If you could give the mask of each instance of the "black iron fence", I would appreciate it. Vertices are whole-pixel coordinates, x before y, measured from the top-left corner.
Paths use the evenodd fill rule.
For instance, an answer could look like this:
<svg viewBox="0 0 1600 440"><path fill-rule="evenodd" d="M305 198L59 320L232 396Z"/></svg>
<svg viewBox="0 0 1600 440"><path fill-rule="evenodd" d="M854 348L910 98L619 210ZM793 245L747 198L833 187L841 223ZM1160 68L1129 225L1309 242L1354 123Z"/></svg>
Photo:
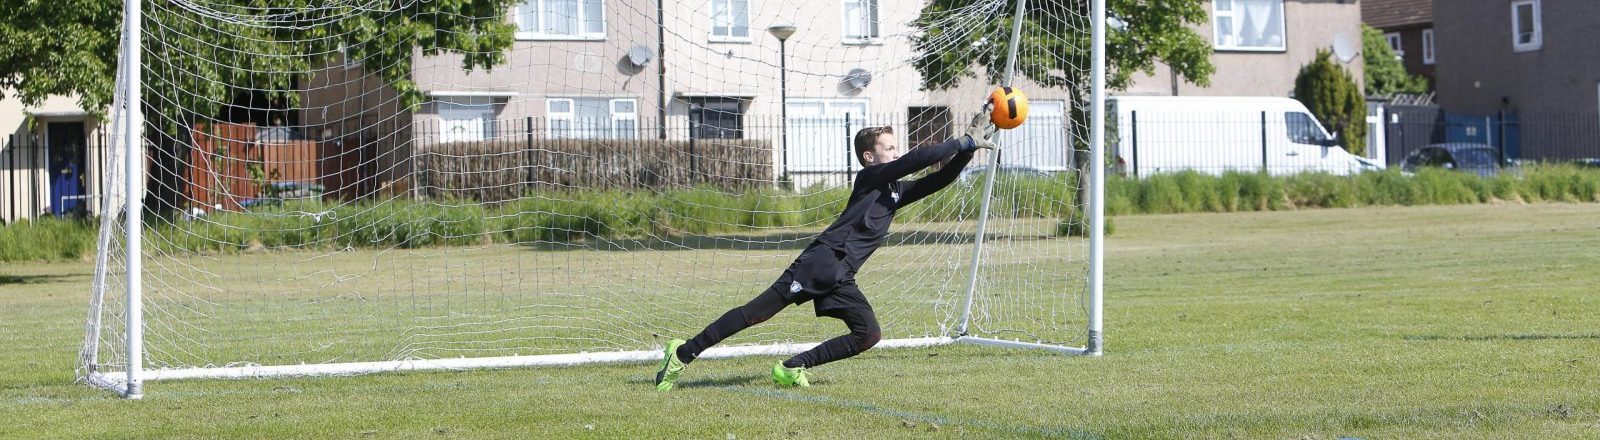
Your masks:
<svg viewBox="0 0 1600 440"><path fill-rule="evenodd" d="M839 113L780 116L689 114L660 120L626 115L595 119L537 117L449 120L420 116L405 122L343 133L322 132L311 127L257 127L249 125L202 124L203 130L152 139L146 150L146 207L158 212L233 209L290 193L347 200L405 195L455 197L489 201L509 199L534 188L665 189L706 184L731 190L757 186L801 187L848 185L861 166L853 147L854 133L865 127L890 126L903 151L960 136L971 115L954 115L935 107L906 113ZM59 139L47 143L46 136L9 136L0 151L0 212L6 222L43 215L93 214L109 153L106 135L100 132L78 145ZM1000 133L997 139L1004 147L1001 166L1048 174L1075 170L1073 123L1061 112L1040 111L1021 128Z"/></svg>
<svg viewBox="0 0 1600 440"><path fill-rule="evenodd" d="M1122 175L1137 176L1191 170L1212 174L1233 171L1291 174L1303 172L1354 173L1404 164L1430 147L1488 149L1501 166L1532 162L1600 165L1600 113L1503 113L1480 115L1447 112L1431 106L1387 106L1368 116L1366 134L1358 146L1332 135L1323 123L1303 113L1291 111L1132 111L1115 117L1112 162Z"/></svg>
<svg viewBox="0 0 1600 440"><path fill-rule="evenodd" d="M1557 113L1551 112L1500 112L1489 114L1451 113L1432 106L1389 106L1384 109L1382 125L1387 148L1384 158L1389 164L1399 164L1408 156L1429 145L1456 143L1482 144L1495 148L1502 159L1512 161L1591 163L1600 156L1600 112Z"/></svg>
<svg viewBox="0 0 1600 440"><path fill-rule="evenodd" d="M776 184L791 187L850 184L855 172L861 169L852 141L856 132L865 127L891 126L903 150L950 139L966 128L949 115L909 117L905 114L837 114L812 117L790 116L786 125L781 117L748 115L705 122L701 114L666 119L664 129L659 121L647 118L570 119L535 117L493 120L422 120L411 124L416 154L414 184L424 195L449 194L488 200L502 200L518 189L538 186L592 188L665 188L695 185L727 187ZM1004 166L1047 172L1063 172L1074 168L1069 123L1063 115L1043 115L1032 118L1027 126L998 135L1006 147Z"/></svg>
<svg viewBox="0 0 1600 440"><path fill-rule="evenodd" d="M48 136L29 132L20 134L12 134L0 140L0 187L0 221L6 223L43 216L81 215L99 211L97 206L99 177L107 164L107 137L102 133L84 134L80 132L69 136L56 136L55 140Z"/></svg>

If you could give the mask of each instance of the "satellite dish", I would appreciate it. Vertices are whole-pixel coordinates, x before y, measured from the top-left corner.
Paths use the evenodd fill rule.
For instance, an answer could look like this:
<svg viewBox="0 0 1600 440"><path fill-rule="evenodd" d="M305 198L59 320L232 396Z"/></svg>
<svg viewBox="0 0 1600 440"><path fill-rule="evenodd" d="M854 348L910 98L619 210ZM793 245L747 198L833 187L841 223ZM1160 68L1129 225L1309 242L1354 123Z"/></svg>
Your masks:
<svg viewBox="0 0 1600 440"><path fill-rule="evenodd" d="M861 68L852 68L846 75L844 79L845 82L855 89L863 89L871 83L872 77L870 72Z"/></svg>
<svg viewBox="0 0 1600 440"><path fill-rule="evenodd" d="M1334 36L1333 44L1332 48L1335 56L1343 63L1351 63L1359 55L1359 51L1352 39L1343 33L1339 33Z"/></svg>
<svg viewBox="0 0 1600 440"><path fill-rule="evenodd" d="M649 48L643 45L636 44L627 51L627 58L629 62L636 66L641 67L650 62L652 58L652 54Z"/></svg>

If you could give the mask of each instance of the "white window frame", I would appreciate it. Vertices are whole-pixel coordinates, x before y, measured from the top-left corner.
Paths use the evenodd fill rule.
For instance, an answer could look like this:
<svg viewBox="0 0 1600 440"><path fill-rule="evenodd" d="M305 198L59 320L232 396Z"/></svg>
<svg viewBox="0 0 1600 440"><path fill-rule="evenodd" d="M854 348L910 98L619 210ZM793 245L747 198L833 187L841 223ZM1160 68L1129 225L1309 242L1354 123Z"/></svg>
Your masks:
<svg viewBox="0 0 1600 440"><path fill-rule="evenodd" d="M871 100L864 98L788 98L787 105L791 107L799 105L812 105L819 104L823 106L824 118L837 114L842 116L844 114L833 111L833 107L859 104L863 112L859 115L852 114L851 124L856 125L865 124L871 114ZM790 119L795 119L803 116L795 116L795 110L790 109ZM861 119L856 119L857 115Z"/></svg>
<svg viewBox="0 0 1600 440"><path fill-rule="evenodd" d="M560 139L564 137L558 135L555 128L555 121L567 121L567 130L573 130L576 122L576 99L572 98L546 98L546 127L545 131L547 139ZM553 109L557 102L563 102L567 104L567 111L563 112L558 112Z"/></svg>
<svg viewBox="0 0 1600 440"><path fill-rule="evenodd" d="M578 4L575 28L577 32L573 34L557 34L544 32L545 5L551 0L523 0L514 7L512 15L514 25L518 26L518 30L515 34L516 40L533 41L605 41L609 25L606 18L606 0L575 0ZM600 22L601 30L597 32L590 32L586 29L587 13L586 3L598 3L600 8ZM532 7L533 22L533 31L522 30L522 13L521 9L526 6Z"/></svg>
<svg viewBox="0 0 1600 440"><path fill-rule="evenodd" d="M505 103L500 98L490 95L446 95L448 96L434 96L433 101L440 123L439 141L444 143L453 142L472 142L492 139L498 136L498 116ZM479 124L478 131L468 130L459 138L449 131L462 121L475 121ZM464 115L480 116L476 118L463 118Z"/></svg>
<svg viewBox="0 0 1600 440"><path fill-rule="evenodd" d="M1436 58L1436 54L1434 46L1435 40L1432 28L1422 30L1422 60L1424 65L1431 65L1435 64Z"/></svg>
<svg viewBox="0 0 1600 440"><path fill-rule="evenodd" d="M639 128L638 99L633 97L591 96L546 97L546 139L632 139L637 138ZM567 121L568 130L576 130L578 121L576 117L578 100L605 100L607 113L611 124L604 129L609 135L604 137L592 138L559 135L554 128L554 121ZM631 133L617 133L617 124L622 121L633 121L633 128ZM623 102L632 102L634 109L632 113L617 112L618 105ZM563 102L567 104L568 112L557 112L552 109L557 102Z"/></svg>
<svg viewBox="0 0 1600 440"><path fill-rule="evenodd" d="M1519 0L1511 3L1511 34L1514 52L1521 52L1539 50L1542 46L1542 16L1540 0ZM1533 27L1531 31L1532 37L1529 43L1521 43L1519 37L1522 33L1518 12L1518 8L1525 5L1530 6L1532 11L1532 21Z"/></svg>
<svg viewBox="0 0 1600 440"><path fill-rule="evenodd" d="M842 43L848 45L880 45L882 40L882 25L880 0L842 0L841 5L841 29L843 34ZM851 4L859 4L862 9L861 28L864 32L871 35L850 35L851 25L848 12Z"/></svg>
<svg viewBox="0 0 1600 440"><path fill-rule="evenodd" d="M1287 12L1284 0L1275 0L1276 6L1282 17L1279 21L1280 25L1278 31L1282 38L1281 44L1275 47L1257 46L1242 46L1235 44L1225 44L1220 41L1221 34L1220 27L1222 22L1221 18L1229 18L1232 22L1240 19L1239 6L1233 3L1234 0L1212 0L1212 43L1215 50L1222 51L1267 52L1287 52L1287 42L1288 38L1287 29ZM1220 12L1217 8L1223 1L1227 1L1230 6L1230 10Z"/></svg>
<svg viewBox="0 0 1600 440"><path fill-rule="evenodd" d="M608 112L611 118L611 125L609 128L613 135L612 139L633 139L637 137L639 127L638 106L638 100L633 98L615 98L608 101ZM624 133L619 131L619 122L628 121L632 122L632 133ZM633 110L630 112L622 112L618 110L618 106L623 103L628 103L632 104Z"/></svg>
<svg viewBox="0 0 1600 440"><path fill-rule="evenodd" d="M1010 130L1003 130L995 134L995 142L1006 147L1002 166L1024 166L1039 170L1053 172L1071 171L1073 158L1069 152L1073 133L1069 107L1064 100L1040 100L1030 101L1029 123Z"/></svg>
<svg viewBox="0 0 1600 440"><path fill-rule="evenodd" d="M341 43L339 46L339 51L341 55L343 68L347 69L360 68L363 64L362 60L354 58L351 54L348 45Z"/></svg>
<svg viewBox="0 0 1600 440"><path fill-rule="evenodd" d="M751 0L710 0L706 10L709 14L710 29L708 31L708 38L710 42L725 43L753 43L753 30L749 24L751 12ZM728 35L718 35L716 29L716 3L726 3L729 18ZM733 29L738 25L734 22L735 18L733 4L741 1L745 6L745 21L744 26L748 35L740 37L732 35Z"/></svg>
<svg viewBox="0 0 1600 440"><path fill-rule="evenodd" d="M850 144L855 131L873 124L871 116L871 103L869 99L857 98L789 98L787 102L790 128L788 146L790 151L784 152L790 172L831 173L860 169L860 165L854 156ZM860 106L861 115L851 113L849 134L843 129L843 113L834 106ZM794 108L802 105L818 105L822 107L821 116L806 115ZM811 131L820 129L820 134ZM834 155L834 150L841 154Z"/></svg>
<svg viewBox="0 0 1600 440"><path fill-rule="evenodd" d="M1399 59L1403 59L1405 53L1403 49L1403 38L1401 34L1397 32L1384 33L1385 40Z"/></svg>

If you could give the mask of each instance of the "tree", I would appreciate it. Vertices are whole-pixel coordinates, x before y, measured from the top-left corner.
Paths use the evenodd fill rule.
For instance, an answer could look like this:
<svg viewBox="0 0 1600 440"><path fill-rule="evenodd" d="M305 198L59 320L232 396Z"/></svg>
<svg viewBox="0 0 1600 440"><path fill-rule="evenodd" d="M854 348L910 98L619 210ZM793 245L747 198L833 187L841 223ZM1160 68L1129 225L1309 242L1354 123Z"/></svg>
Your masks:
<svg viewBox="0 0 1600 440"><path fill-rule="evenodd" d="M1319 50L1314 60L1301 68L1295 82L1294 96L1306 106L1316 118L1324 123L1330 131L1338 135L1346 150L1355 155L1364 155L1366 135L1366 105L1363 95L1350 73L1332 61L1332 54L1326 50Z"/></svg>
<svg viewBox="0 0 1600 440"><path fill-rule="evenodd" d="M147 120L165 122L165 129L175 130L199 118L213 117L242 94L259 94L292 107L300 98L292 86L319 66L338 61L343 52L360 60L399 93L403 102L413 107L426 99L410 79L414 54L459 53L464 69L490 68L504 62L516 31L505 15L518 0L439 0L404 2L398 11L372 7L361 2L326 2L311 0L213 0L192 4L212 9L204 15L164 2L145 3L143 78L147 95ZM0 0L0 53L0 89L10 89L24 105L38 105L50 95L78 95L80 107L95 113L107 108L113 98L122 14L122 0ZM182 90L157 97L148 92Z"/></svg>
<svg viewBox="0 0 1600 440"><path fill-rule="evenodd" d="M320 0L208 0L204 2L145 1L142 46L143 109L151 163L145 206L155 212L173 212L181 203L179 192L186 132L198 122L213 119L236 121L229 109L289 111L299 106L298 83L319 69L338 62L345 56L362 60L368 74L376 75L398 93L401 104L413 108L426 100L410 78L415 54L430 56L448 52L460 54L464 70L487 69L504 62L516 29L505 16L518 0L439 0L396 2L327 2ZM99 114L113 102L123 13L120 0L0 0L0 59L0 89L11 89L22 103L33 107L52 95L78 95L81 108Z"/></svg>
<svg viewBox="0 0 1600 440"><path fill-rule="evenodd" d="M1152 73L1157 62L1167 65L1188 81L1202 86L1209 85L1209 76L1215 70L1210 61L1211 45L1190 26L1207 23L1208 15L1200 0L1141 1L1137 0L1107 0L1108 15L1112 17L1107 34L1107 89L1123 90L1130 86L1135 72ZM914 41L917 53L913 63L922 76L924 89L939 90L956 86L960 78L975 77L974 67L982 67L990 83L999 84L1004 74L1015 7L1014 0L999 8L974 8L970 0L933 0L924 6L920 17L912 24L920 31ZM1090 14L1088 1L1064 6L1036 0L1029 3L1024 15L1022 48L1019 52L1018 72L1046 87L1068 87L1079 99L1087 96L1091 40L1088 23L1082 19ZM971 26L952 28L947 18L954 13L962 14L960 22Z"/></svg>
<svg viewBox="0 0 1600 440"><path fill-rule="evenodd" d="M19 99L25 105L36 106L49 96L79 94L82 108L93 110L103 109L108 105L112 92L119 37L118 27L121 15L121 2L114 0L79 0L33 1L0 0L0 23L0 99ZM5 96L7 89L13 92L12 96Z"/></svg>
<svg viewBox="0 0 1600 440"><path fill-rule="evenodd" d="M1158 61L1191 83L1206 87L1215 68L1210 62L1211 44L1191 28L1208 22L1209 16L1201 0L1107 0L1106 81L1107 90L1122 90L1131 85L1134 73L1152 74ZM1005 73L1016 0L999 3L978 3L971 0L929 0L913 25L919 31L914 39L914 66L922 76L923 89L942 90L957 86L962 78L976 77L975 69L981 68L990 84L1000 84ZM1069 106L1072 120L1086 121L1091 84L1089 80L1092 45L1089 2L1074 2L1068 6L1042 0L1033 0L1026 5L1016 68L1018 73L1046 87L1067 89L1074 104ZM1074 136L1074 162L1088 163L1088 136ZM1078 200L1087 200L1087 185L1078 185ZM1089 167L1080 167L1079 181L1088 181ZM1108 130L1117 125L1107 122Z"/></svg>
<svg viewBox="0 0 1600 440"><path fill-rule="evenodd" d="M1366 96L1386 97L1396 93L1418 94L1427 92L1428 86L1426 79L1408 73L1401 62L1380 31L1363 24L1363 52Z"/></svg>

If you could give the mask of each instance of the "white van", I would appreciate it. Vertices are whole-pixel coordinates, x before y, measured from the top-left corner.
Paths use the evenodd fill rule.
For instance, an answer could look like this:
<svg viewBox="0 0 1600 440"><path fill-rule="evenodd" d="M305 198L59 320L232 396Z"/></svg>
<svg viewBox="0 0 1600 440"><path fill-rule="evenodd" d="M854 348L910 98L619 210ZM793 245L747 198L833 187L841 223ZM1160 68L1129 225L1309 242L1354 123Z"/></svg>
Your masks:
<svg viewBox="0 0 1600 440"><path fill-rule="evenodd" d="M1139 176L1188 170L1217 175L1229 171L1259 172L1263 170L1276 175L1317 172L1345 175L1383 168L1381 164L1348 153L1334 136L1329 134L1298 100L1275 97L1187 97L1117 96L1109 98L1109 107L1115 116L1116 156L1113 160L1125 175Z"/></svg>

